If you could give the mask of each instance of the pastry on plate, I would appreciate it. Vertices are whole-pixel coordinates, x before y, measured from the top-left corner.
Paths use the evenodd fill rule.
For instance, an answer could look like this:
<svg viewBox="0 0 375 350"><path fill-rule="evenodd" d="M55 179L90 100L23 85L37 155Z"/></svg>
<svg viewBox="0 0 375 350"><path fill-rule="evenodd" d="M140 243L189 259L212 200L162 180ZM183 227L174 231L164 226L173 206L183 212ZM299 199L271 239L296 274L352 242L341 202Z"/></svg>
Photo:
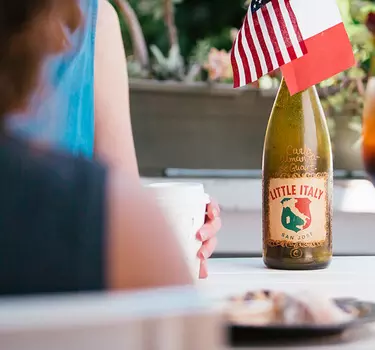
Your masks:
<svg viewBox="0 0 375 350"><path fill-rule="evenodd" d="M291 294L277 291L259 290L230 298L225 308L225 313L230 322L234 324L245 325L273 325L277 324L286 325L326 325L339 324L351 321L356 317L356 309L341 309L334 300L311 292L301 292Z"/></svg>

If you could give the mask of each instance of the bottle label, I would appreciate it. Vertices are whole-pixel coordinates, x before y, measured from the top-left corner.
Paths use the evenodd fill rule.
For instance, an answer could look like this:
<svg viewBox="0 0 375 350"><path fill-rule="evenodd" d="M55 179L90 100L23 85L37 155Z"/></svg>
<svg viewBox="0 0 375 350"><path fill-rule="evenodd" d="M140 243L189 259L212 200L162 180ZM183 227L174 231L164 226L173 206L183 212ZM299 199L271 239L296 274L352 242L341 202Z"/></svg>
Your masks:
<svg viewBox="0 0 375 350"><path fill-rule="evenodd" d="M323 177L303 177L301 178L276 178L270 179L268 189L268 199L269 235L268 239L276 244L281 242L293 245L308 246L318 245L325 241L327 233L327 221L329 220L327 216L327 178Z"/></svg>

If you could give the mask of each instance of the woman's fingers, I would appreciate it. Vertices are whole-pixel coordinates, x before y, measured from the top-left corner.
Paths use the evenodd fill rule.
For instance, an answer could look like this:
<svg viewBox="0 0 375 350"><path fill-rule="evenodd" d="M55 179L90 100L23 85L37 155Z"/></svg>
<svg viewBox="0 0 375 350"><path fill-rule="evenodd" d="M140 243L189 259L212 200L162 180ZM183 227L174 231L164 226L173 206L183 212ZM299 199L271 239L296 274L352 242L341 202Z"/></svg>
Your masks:
<svg viewBox="0 0 375 350"><path fill-rule="evenodd" d="M215 237L212 238L206 241L202 244L202 246L198 252L198 256L201 260L205 260L211 257L211 256L215 250L217 243L217 238Z"/></svg>
<svg viewBox="0 0 375 350"><path fill-rule="evenodd" d="M200 265L200 273L199 277L200 279L204 279L208 277L207 261L205 260L201 260Z"/></svg>
<svg viewBox="0 0 375 350"><path fill-rule="evenodd" d="M198 257L201 259L200 264L200 278L202 279L207 278L208 274L207 264L207 260L213 253L216 247L217 243L217 238L215 237L204 243L198 253Z"/></svg>
<svg viewBox="0 0 375 350"><path fill-rule="evenodd" d="M206 222L197 234L197 238L202 242L202 246L198 253L198 257L201 259L200 266L200 278L203 279L207 278L208 274L207 264L207 260L213 253L215 249L217 244L217 240L216 235L220 229L222 225L220 215L220 208L215 200L211 199L210 203L207 205L207 209Z"/></svg>
<svg viewBox="0 0 375 350"><path fill-rule="evenodd" d="M219 217L214 218L216 219L209 219L203 226L199 231L197 234L197 239L203 242L207 242L206 241L211 239L216 236L222 225L221 218Z"/></svg>
<svg viewBox="0 0 375 350"><path fill-rule="evenodd" d="M208 218L212 220L220 216L220 208L218 204L215 200L211 198L210 201L210 202L207 206L207 214Z"/></svg>

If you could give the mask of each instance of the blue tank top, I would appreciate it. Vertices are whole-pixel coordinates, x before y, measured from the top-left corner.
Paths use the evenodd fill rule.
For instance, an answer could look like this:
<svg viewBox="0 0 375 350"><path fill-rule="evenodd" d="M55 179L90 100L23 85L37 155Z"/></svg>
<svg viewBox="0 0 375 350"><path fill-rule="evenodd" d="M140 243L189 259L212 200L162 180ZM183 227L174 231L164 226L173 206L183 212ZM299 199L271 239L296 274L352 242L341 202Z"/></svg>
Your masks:
<svg viewBox="0 0 375 350"><path fill-rule="evenodd" d="M94 66L95 38L98 4L98 0L79 0L84 16L84 22L81 28L70 36L71 49L66 52L47 61L44 70L44 82L42 90L35 94L28 112L13 116L8 121L8 130L19 136L38 140L49 143L55 148L65 150L75 155L81 155L92 158L94 148Z"/></svg>

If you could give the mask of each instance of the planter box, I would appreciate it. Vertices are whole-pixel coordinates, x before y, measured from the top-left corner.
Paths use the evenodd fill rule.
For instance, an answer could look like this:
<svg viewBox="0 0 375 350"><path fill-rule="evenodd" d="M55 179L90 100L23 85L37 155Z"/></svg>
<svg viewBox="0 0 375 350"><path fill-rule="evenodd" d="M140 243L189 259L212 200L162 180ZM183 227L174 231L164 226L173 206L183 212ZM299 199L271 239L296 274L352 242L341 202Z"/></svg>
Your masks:
<svg viewBox="0 0 375 350"><path fill-rule="evenodd" d="M165 168L214 169L260 169L264 137L267 124L267 117L270 113L275 96L262 96L260 90L247 88L235 91L230 85L216 85L211 87L206 84L195 83L190 85L169 82L163 83L148 81L131 81L130 88L132 122L138 161L142 175L162 175Z"/></svg>
<svg viewBox="0 0 375 350"><path fill-rule="evenodd" d="M360 148L354 146L358 140L359 136L357 132L351 129L349 126L351 120L350 116L337 116L335 119L336 128L335 126L335 135L333 139L334 159L336 168L352 171L360 170L364 170L362 156Z"/></svg>
<svg viewBox="0 0 375 350"><path fill-rule="evenodd" d="M261 158L265 133L268 120L277 90L263 91L255 88L247 87L240 89L234 89L229 85L225 84L209 85L205 83L194 83L190 84L171 82L161 82L149 80L130 80L130 91L132 123L137 154L141 175L146 176L162 176L166 168L203 169L261 169ZM336 133L336 138L340 141L335 149L337 162L335 164L336 169L359 170L361 167L359 155L351 148L346 147L344 155L339 154L344 145L350 138L345 132L350 132L341 125L340 131Z"/></svg>

